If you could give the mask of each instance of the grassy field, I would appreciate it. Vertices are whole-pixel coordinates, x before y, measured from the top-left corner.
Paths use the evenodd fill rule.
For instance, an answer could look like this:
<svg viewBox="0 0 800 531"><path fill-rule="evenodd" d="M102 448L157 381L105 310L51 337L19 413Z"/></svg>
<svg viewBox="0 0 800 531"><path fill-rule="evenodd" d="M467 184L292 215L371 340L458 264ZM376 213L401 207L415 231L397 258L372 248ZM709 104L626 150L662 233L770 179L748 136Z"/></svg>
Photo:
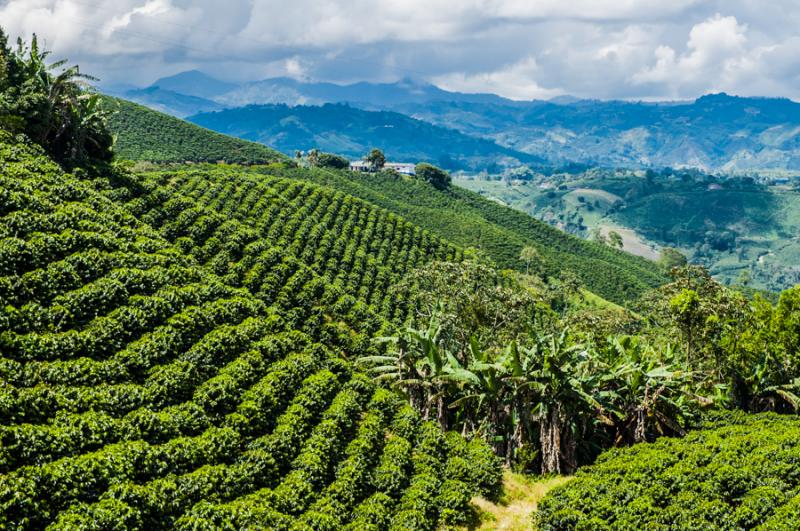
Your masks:
<svg viewBox="0 0 800 531"><path fill-rule="evenodd" d="M492 502L481 497L475 497L472 501L477 517L475 524L467 528L471 530L523 531L531 529L531 514L535 511L540 500L552 489L568 482L572 478L561 476L546 478L536 478L512 472L506 471L503 478L503 490L500 499L496 502Z"/></svg>

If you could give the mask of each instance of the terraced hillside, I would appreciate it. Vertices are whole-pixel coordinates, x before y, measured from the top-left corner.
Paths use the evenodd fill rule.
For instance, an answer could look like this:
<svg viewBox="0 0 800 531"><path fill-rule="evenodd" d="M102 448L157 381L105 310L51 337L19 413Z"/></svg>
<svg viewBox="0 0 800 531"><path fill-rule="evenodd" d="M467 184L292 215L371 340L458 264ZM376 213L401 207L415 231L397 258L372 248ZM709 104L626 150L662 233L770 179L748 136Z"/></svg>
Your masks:
<svg viewBox="0 0 800 531"><path fill-rule="evenodd" d="M391 174L376 174L364 175L321 169L294 168L289 164L271 164L267 167L232 168L225 180L245 179L244 173L286 178L323 185L381 207L438 236L463 248L478 247L488 254L500 267L522 270L526 267L519 257L524 246L535 246L544 260L544 274L556 276L566 269L573 271L590 290L613 302L620 303L634 299L646 290L666 282L666 272L652 262L608 247L568 235L529 216L486 199L475 193L456 187L441 191L419 180L398 178ZM173 161L215 161L219 158L233 162L237 160L216 154L225 144L216 144L218 137L205 139L196 145L215 154L197 156L194 146L165 140L163 149L160 141L151 142L170 127L180 125L179 138L186 136L201 139L209 132L193 124L121 100L122 112L109 124L119 139L119 156L136 160ZM122 140L127 137L140 141L145 138L150 148L130 150ZM249 146L258 145L219 135L226 142L242 142ZM258 222L254 217L244 217L244 209L239 218L248 223ZM143 128L127 125L150 122L151 126ZM258 157L244 159L245 164L258 163ZM148 137L150 130L158 132L154 137ZM210 206L217 209L220 205L216 203Z"/></svg>
<svg viewBox="0 0 800 531"><path fill-rule="evenodd" d="M153 162L175 163L192 162L216 162L221 161L240 164L267 164L281 160L288 160L286 156L264 145L223 135L149 109L143 106L121 99L105 97L102 104L113 112L108 123L116 138L114 150L118 157L134 160L145 160Z"/></svg>
<svg viewBox="0 0 800 531"><path fill-rule="evenodd" d="M4 134L0 139L0 443L0 528L135 529L291 529L431 529L464 514L471 494L496 490L500 472L488 447L479 441L468 442L422 421L390 392L378 388L343 361L342 345L359 348L352 331L336 318L337 303L346 298L308 266L308 275L268 275L271 293L294 295L267 297L267 291L235 286L236 266L225 262L225 248L239 231L217 233L219 218L208 214L208 224L198 221L204 212L183 208L179 197L158 221L146 198L171 194L156 187L136 189L113 181L86 181L64 174L37 149L19 145ZM129 213L137 200L143 219ZM196 259L206 253L205 268Z"/></svg>
<svg viewBox="0 0 800 531"><path fill-rule="evenodd" d="M284 168L275 166L263 171L276 175L321 183L378 205L460 246L478 246L501 267L524 270L525 266L519 255L524 246L534 246L544 260L542 274L556 276L566 269L574 272L589 290L613 302L620 303L636 298L645 291L666 282L666 272L653 262L603 245L566 234L528 215L491 201L477 194L455 186L440 190L418 179L400 177L392 173L364 174L336 170Z"/></svg>
<svg viewBox="0 0 800 531"><path fill-rule="evenodd" d="M317 298L326 290L335 301L343 295L350 304L366 306L376 317L396 321L405 321L407 309L390 289L410 270L432 260L459 260L463 254L458 248L391 213L333 189L302 181L251 174L235 169L206 167L198 170L136 174L127 184L129 209L168 239L234 286L244 287L266 302L278 304L288 312L292 306L302 306L303 286L315 277ZM363 329L369 321L363 316L353 320ZM366 328L372 333L378 328L377 323Z"/></svg>
<svg viewBox="0 0 800 531"><path fill-rule="evenodd" d="M663 438L657 441L608 451L593 465L580 470L575 478L554 490L541 503L534 517L541 531L565 531L579 529L685 529L778 531L797 529L800 518L800 475L797 471L797 461L800 454L800 419L796 416L769 414L749 415L740 412L720 415L719 420L709 422L706 429L694 431L684 438Z"/></svg>

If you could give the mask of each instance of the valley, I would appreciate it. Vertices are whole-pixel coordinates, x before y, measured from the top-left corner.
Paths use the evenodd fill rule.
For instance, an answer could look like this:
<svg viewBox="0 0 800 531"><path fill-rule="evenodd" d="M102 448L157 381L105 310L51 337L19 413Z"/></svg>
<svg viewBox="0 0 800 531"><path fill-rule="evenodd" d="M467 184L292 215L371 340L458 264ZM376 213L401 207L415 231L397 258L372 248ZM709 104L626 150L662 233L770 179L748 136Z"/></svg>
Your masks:
<svg viewBox="0 0 800 531"><path fill-rule="evenodd" d="M485 196L528 213L561 229L583 237L596 239L598 229L606 242L609 231L614 230L624 238L623 250L656 260L662 247L678 248L692 263L703 265L726 284L742 283L768 291L779 291L800 282L797 265L800 251L798 205L798 192L792 184L774 184L771 179L759 182L749 178L716 177L694 172L653 172L592 169L578 174L526 174L517 179L513 173L501 178L477 177L456 179L458 184Z"/></svg>

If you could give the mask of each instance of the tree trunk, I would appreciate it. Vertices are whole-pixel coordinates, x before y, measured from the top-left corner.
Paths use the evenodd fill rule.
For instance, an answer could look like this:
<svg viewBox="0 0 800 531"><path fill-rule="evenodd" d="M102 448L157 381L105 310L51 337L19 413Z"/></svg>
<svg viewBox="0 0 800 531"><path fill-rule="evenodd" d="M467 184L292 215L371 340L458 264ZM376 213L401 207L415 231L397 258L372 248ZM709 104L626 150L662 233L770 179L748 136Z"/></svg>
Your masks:
<svg viewBox="0 0 800 531"><path fill-rule="evenodd" d="M444 395L440 394L437 398L437 419L442 430L447 431L448 427L447 408Z"/></svg>
<svg viewBox="0 0 800 531"><path fill-rule="evenodd" d="M556 404L541 418L540 441L542 456L542 474L548 474L559 473L561 470L561 422L560 405Z"/></svg>

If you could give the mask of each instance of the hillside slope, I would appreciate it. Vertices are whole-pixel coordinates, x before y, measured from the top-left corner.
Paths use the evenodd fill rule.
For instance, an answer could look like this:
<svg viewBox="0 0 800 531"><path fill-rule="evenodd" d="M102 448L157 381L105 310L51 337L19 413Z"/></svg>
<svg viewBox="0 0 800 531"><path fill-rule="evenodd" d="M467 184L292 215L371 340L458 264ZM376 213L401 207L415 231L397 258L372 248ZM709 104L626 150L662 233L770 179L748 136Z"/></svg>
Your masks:
<svg viewBox="0 0 800 531"><path fill-rule="evenodd" d="M377 319L405 321L405 306L392 294L391 287L413 269L433 260L461 260L462 252L453 245L385 210L341 192L309 182L258 175L236 169L204 166L196 169L133 175L127 185L131 193L127 200L131 211L231 284L248 288L255 295L270 303L295 300L306 277L313 277L334 299L343 295L370 310ZM375 331L382 323L370 324L364 315L349 323L362 330ZM280 291L281 280L290 290Z"/></svg>
<svg viewBox="0 0 800 531"><path fill-rule="evenodd" d="M228 163L249 164L267 164L287 157L263 145L219 134L128 101L106 97L103 104L114 112L109 121L109 127L116 137L115 152L118 157L133 160L144 160L156 162L214 162L223 161Z"/></svg>
<svg viewBox="0 0 800 531"><path fill-rule="evenodd" d="M197 169L193 178L205 184L179 185L195 193L194 201L205 202L213 209L224 208L224 202L214 198L211 191L216 185L211 181L249 181L248 186L260 186L258 179L281 177L325 185L334 190L351 195L395 214L428 231L434 236L450 242L462 248L480 247L501 267L522 270L525 266L519 258L522 247L530 245L535 246L545 260L543 274L556 275L565 268L574 271L590 290L614 302L623 303L636 297L646 290L666 281L666 275L656 264L561 232L529 216L483 198L456 186L442 192L416 179L400 179L388 174L359 175L351 173L288 167L284 165L272 165L267 168L232 168L217 174L220 168L210 167ZM261 211L238 213L240 221L254 226L260 222ZM130 106L130 110L135 113L143 110L158 115L139 106ZM397 265L397 260L393 257L391 268L406 267ZM170 179L170 174L160 177L166 184ZM175 119L158 114L164 121ZM172 186L173 193L182 191ZM182 176L175 184L188 177ZM220 149L209 145L209 149Z"/></svg>
<svg viewBox="0 0 800 531"><path fill-rule="evenodd" d="M666 274L656 263L617 250L564 233L528 215L488 200L477 194L455 186L442 191L417 179L400 177L387 173L363 175L344 171L292 169L274 167L267 171L276 175L322 183L385 208L434 233L460 246L480 248L501 267L524 270L526 266L519 257L523 246L535 246L543 258L542 274L554 276L565 270L570 270L576 274L588 289L613 302L623 303L666 281Z"/></svg>
<svg viewBox="0 0 800 531"><path fill-rule="evenodd" d="M276 529L432 528L451 511L466 507L471 493L494 489L500 474L488 446L444 433L419 419L392 394L351 370L339 345L358 348L352 332L336 323L337 300L319 299L318 282L310 274L290 285L262 270L274 283L272 290L294 294L270 305L247 289L237 288L182 250L194 240L177 238L174 245L118 203L136 204L132 186L121 186L117 179L85 182L64 173L37 150L22 146L3 134L0 145L0 415L0 527L35 529L51 525L58 528L196 529L265 527ZM164 197L170 193L152 187L148 192Z"/></svg>
<svg viewBox="0 0 800 531"><path fill-rule="evenodd" d="M796 472L796 462L800 446L800 419L795 416L770 414L748 415L739 413L724 415L719 423L711 423L708 429L693 431L684 438L662 438L653 443L641 443L629 448L612 449L599 457L597 463L578 472L572 481L551 491L539 506L534 518L542 531L564 531L576 529L755 529L760 531L797 529L800 513L800 478Z"/></svg>

